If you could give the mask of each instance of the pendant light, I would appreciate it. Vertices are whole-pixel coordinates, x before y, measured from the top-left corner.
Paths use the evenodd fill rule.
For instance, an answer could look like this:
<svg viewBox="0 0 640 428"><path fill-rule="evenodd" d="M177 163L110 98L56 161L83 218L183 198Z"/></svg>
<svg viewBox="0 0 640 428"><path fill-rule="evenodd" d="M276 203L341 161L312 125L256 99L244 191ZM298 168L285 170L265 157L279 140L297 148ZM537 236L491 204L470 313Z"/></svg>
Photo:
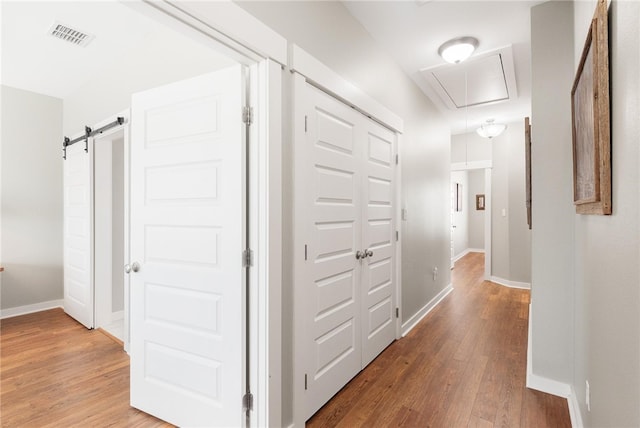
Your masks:
<svg viewBox="0 0 640 428"><path fill-rule="evenodd" d="M498 136L507 128L506 124L495 123L493 119L487 119L487 121L479 127L476 131L479 136L490 139L494 137Z"/></svg>

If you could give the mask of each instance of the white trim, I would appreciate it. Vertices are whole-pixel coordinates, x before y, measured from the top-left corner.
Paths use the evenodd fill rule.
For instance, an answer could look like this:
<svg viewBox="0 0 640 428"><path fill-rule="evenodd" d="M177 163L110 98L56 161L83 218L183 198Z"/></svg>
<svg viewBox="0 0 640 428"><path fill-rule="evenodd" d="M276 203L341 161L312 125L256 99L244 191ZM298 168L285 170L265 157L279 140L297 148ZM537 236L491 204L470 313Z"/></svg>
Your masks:
<svg viewBox="0 0 640 428"><path fill-rule="evenodd" d="M464 171L468 170L479 169L492 168L492 160L481 160L477 161L465 162L451 163L451 171Z"/></svg>
<svg viewBox="0 0 640 428"><path fill-rule="evenodd" d="M287 65L287 43L286 39L249 13L230 0L226 0L207 2L184 2L175 0L159 1L144 0L140 1L119 0L120 2L158 20L183 33L187 32L192 37L209 44L213 38L218 44L217 50L222 51L245 65L249 65L247 58L256 61L269 58L283 65Z"/></svg>
<svg viewBox="0 0 640 428"><path fill-rule="evenodd" d="M531 304L529 304L528 334L527 355L526 387L535 390L565 398L571 397L571 389L570 385L540 376L533 373L532 362L532 313Z"/></svg>
<svg viewBox="0 0 640 428"><path fill-rule="evenodd" d="M402 239L403 236L402 225L403 224L401 215L402 207L402 175L400 153L400 147L402 136L399 132L396 136L396 155L398 159L395 170L395 181L396 179L395 194L396 211L395 216L395 229L398 234L398 238L395 243L395 258L396 303L399 313L396 319L396 339L402 338L402 318L403 314L402 305Z"/></svg>
<svg viewBox="0 0 640 428"><path fill-rule="evenodd" d="M111 316L111 320L112 322L117 321L121 319L124 319L124 310L120 310L122 311L117 311L112 313Z"/></svg>
<svg viewBox="0 0 640 428"><path fill-rule="evenodd" d="M485 197L484 230L485 263L484 272L484 279L487 280L491 277L492 273L492 169L489 167L484 169L485 173Z"/></svg>
<svg viewBox="0 0 640 428"><path fill-rule="evenodd" d="M531 284L529 283L513 281L494 276L491 276L490 281L500 285L512 288L525 289L529 289L531 288Z"/></svg>
<svg viewBox="0 0 640 428"><path fill-rule="evenodd" d="M403 119L388 109L383 105L349 82L295 44L292 44L290 52L290 58L289 62L291 71L303 75L309 83L327 92L371 118L399 133L403 133Z"/></svg>
<svg viewBox="0 0 640 428"><path fill-rule="evenodd" d="M570 415L571 425L574 428L583 428L584 426L582 419L582 415L576 393L572 385L571 387L571 392L569 397L567 397L568 406Z"/></svg>
<svg viewBox="0 0 640 428"><path fill-rule="evenodd" d="M64 303L62 299L54 300L37 303L18 307L8 308L0 310L0 319L8 318L39 312L56 308L62 308Z"/></svg>
<svg viewBox="0 0 640 428"><path fill-rule="evenodd" d="M471 248L467 248L453 258L454 263L463 257L469 254L470 253L485 253L485 249Z"/></svg>
<svg viewBox="0 0 640 428"><path fill-rule="evenodd" d="M451 284L449 284L429 302L408 320L402 325L402 336L405 336L432 310L450 293L454 290Z"/></svg>

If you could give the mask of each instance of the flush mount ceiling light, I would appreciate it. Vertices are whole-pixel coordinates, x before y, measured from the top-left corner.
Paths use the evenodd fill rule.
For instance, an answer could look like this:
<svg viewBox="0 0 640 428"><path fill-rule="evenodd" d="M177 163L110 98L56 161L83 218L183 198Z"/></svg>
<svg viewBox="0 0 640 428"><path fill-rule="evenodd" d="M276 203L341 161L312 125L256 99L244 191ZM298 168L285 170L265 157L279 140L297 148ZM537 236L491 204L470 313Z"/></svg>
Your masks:
<svg viewBox="0 0 640 428"><path fill-rule="evenodd" d="M508 127L504 124L494 123L494 119L488 119L485 123L480 126L476 131L479 136L490 139L499 135Z"/></svg>
<svg viewBox="0 0 640 428"><path fill-rule="evenodd" d="M470 57L471 55L477 47L479 42L475 37L462 37L450 40L441 45L438 50L438 54L446 61L453 64L459 63Z"/></svg>

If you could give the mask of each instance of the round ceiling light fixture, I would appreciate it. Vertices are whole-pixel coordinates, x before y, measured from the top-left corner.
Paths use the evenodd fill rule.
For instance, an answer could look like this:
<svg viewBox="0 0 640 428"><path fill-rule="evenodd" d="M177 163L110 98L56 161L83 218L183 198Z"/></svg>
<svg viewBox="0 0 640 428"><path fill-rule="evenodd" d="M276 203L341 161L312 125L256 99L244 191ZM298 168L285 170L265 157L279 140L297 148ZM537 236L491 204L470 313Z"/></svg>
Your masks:
<svg viewBox="0 0 640 428"><path fill-rule="evenodd" d="M507 128L507 125L505 124L494 123L494 119L487 119L486 123L482 124L476 131L479 136L490 139L499 135Z"/></svg>
<svg viewBox="0 0 640 428"><path fill-rule="evenodd" d="M477 47L479 43L477 38L467 36L453 39L446 42L441 45L438 50L438 54L446 61L453 64L459 63L470 57Z"/></svg>

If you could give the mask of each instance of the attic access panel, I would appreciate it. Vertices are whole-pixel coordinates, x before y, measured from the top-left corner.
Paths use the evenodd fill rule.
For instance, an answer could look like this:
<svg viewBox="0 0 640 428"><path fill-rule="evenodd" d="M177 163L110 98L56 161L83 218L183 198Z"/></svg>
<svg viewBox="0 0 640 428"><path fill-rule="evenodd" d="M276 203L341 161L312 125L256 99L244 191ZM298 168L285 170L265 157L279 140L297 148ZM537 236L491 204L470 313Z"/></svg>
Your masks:
<svg viewBox="0 0 640 428"><path fill-rule="evenodd" d="M447 107L453 110L517 99L517 93L511 46L473 57L461 64L443 65L421 70L423 75Z"/></svg>

